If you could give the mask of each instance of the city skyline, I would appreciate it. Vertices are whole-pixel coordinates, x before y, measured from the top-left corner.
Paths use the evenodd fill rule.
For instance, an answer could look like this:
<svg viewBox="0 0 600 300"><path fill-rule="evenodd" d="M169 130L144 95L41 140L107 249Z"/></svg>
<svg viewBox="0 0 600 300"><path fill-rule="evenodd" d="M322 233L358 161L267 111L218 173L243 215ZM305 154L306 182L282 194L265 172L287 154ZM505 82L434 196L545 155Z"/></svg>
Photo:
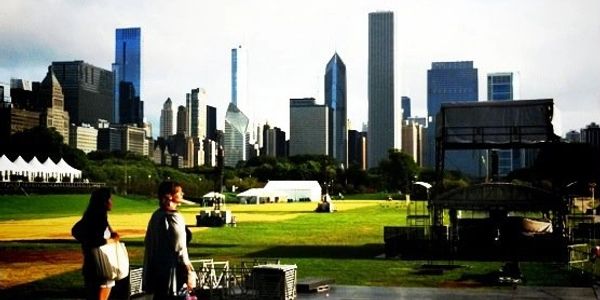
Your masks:
<svg viewBox="0 0 600 300"><path fill-rule="evenodd" d="M104 69L110 69L114 59L114 33L117 28L139 27L143 30L141 99L144 103L146 115L157 136L162 103L169 97L176 103L183 103L190 88L203 88L207 90L208 104L217 107L219 129L224 128L224 115L230 99L230 50L242 44L248 53L248 100L255 108L256 121L263 124L267 122L289 132L288 103L290 98L313 97L324 104L323 67L334 53L339 53L347 67L348 89L348 116L352 129L358 129L367 121L368 13L378 11L393 11L395 16L396 100L405 95L412 99L413 116L426 116L426 73L433 61L472 61L479 70L479 99L486 99L485 75L496 72L519 72L522 82L521 99L553 98L562 116L561 136L571 129L578 130L597 120L600 109L600 88L595 82L600 75L600 20L594 14L600 7L599 1L504 1L497 3L474 1L419 1L418 5L408 1L307 1L303 2L229 1L208 4L202 1L177 1L164 5L157 1L106 1L101 4L66 1L6 1L3 6L4 15L0 20L0 81L9 82L11 77L41 82L51 62L81 60ZM59 16L65 22L55 22Z"/></svg>

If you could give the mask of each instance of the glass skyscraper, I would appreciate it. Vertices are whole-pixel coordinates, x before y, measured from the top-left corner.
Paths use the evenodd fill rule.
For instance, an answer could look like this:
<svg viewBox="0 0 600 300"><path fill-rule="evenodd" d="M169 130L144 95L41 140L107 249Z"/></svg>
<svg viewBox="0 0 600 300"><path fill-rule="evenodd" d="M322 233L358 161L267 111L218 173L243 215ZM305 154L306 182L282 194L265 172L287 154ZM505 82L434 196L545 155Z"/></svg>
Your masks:
<svg viewBox="0 0 600 300"><path fill-rule="evenodd" d="M410 98L406 96L402 96L401 99L401 103L403 112L402 119L404 120L408 120L411 116L411 100Z"/></svg>
<svg viewBox="0 0 600 300"><path fill-rule="evenodd" d="M427 105L429 120L427 135L427 143L425 159L426 166L435 167L435 137L436 125L435 120L436 116L440 110L442 103L449 102L474 102L478 101L478 70L473 67L473 61L459 61L457 62L433 62L431 68L427 73ZM467 175L480 175L480 162L481 158L480 151L466 150L455 150L453 151L446 151L445 166L446 169L458 170Z"/></svg>
<svg viewBox="0 0 600 300"><path fill-rule="evenodd" d="M246 161L246 133L249 122L248 118L232 103L230 103L227 110L225 118L225 130L223 142L224 158L224 165L226 166L235 167L239 161Z"/></svg>
<svg viewBox="0 0 600 300"><path fill-rule="evenodd" d="M487 75L487 93L488 101L510 101L519 99L519 81L517 73L507 72L502 73L491 73ZM495 176L505 177L513 170L524 167L524 163L525 149L498 149L492 151L493 155L497 155L497 162L498 169L493 171ZM487 161L491 165L492 158L488 157Z"/></svg>
<svg viewBox="0 0 600 300"><path fill-rule="evenodd" d="M380 161L388 158L388 149L401 149L401 122L400 107L396 104L394 89L395 84L394 67L394 16L392 11L376 12L369 14L368 55L368 168L377 167Z"/></svg>
<svg viewBox="0 0 600 300"><path fill-rule="evenodd" d="M140 79L141 77L141 28L124 28L116 29L115 60L113 65L114 87L115 88L114 95L114 122L121 123L121 115L119 111L122 106L120 103L122 98L120 94L120 87L122 82L128 82L132 84L134 96L140 99L141 91Z"/></svg>
<svg viewBox="0 0 600 300"><path fill-rule="evenodd" d="M247 86L246 71L246 57L245 53L241 45L236 48L231 48L231 102L239 109L247 113L249 109L246 97L248 96L246 90Z"/></svg>
<svg viewBox="0 0 600 300"><path fill-rule="evenodd" d="M330 109L329 126L329 155L344 164L344 168L348 166L347 155L348 134L347 123L347 95L346 72L346 67L339 55L335 53L328 63L326 68L325 81L325 103Z"/></svg>

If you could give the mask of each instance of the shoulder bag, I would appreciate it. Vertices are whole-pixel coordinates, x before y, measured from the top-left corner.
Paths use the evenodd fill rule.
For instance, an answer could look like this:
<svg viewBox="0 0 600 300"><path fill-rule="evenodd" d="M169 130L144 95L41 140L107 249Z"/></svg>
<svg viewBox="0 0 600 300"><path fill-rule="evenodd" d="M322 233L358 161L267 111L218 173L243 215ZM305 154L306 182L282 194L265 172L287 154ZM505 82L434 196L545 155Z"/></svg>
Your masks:
<svg viewBox="0 0 600 300"><path fill-rule="evenodd" d="M107 279L108 280L121 280L129 275L129 260L127 250L124 243L120 242L113 243L108 243L99 247L91 249L96 265L98 277Z"/></svg>

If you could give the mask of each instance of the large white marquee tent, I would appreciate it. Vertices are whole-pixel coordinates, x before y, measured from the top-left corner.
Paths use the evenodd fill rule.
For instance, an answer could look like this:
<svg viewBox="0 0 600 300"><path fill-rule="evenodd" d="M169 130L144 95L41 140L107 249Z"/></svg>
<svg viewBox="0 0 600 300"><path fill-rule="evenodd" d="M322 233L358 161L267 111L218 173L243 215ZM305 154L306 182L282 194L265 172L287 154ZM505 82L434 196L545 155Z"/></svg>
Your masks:
<svg viewBox="0 0 600 300"><path fill-rule="evenodd" d="M52 181L49 179L53 178L58 182L63 182L63 178L69 178L69 182L73 182L77 178L81 179L82 172L70 166L67 162L62 159L57 163L55 163L49 158L42 164L35 156L31 161L27 162L20 156L14 161L10 161L4 154L0 158L0 181L11 181L11 176L16 175L21 176L31 182L37 181L36 178L41 178L42 182Z"/></svg>
<svg viewBox="0 0 600 300"><path fill-rule="evenodd" d="M311 201L319 201L321 198L321 193L322 189L318 182L319 181L304 181L300 180L282 181L271 180L266 184L264 188L258 188L250 189L237 195L241 202L249 203L274 202L276 197L278 201L302 201L306 200Z"/></svg>

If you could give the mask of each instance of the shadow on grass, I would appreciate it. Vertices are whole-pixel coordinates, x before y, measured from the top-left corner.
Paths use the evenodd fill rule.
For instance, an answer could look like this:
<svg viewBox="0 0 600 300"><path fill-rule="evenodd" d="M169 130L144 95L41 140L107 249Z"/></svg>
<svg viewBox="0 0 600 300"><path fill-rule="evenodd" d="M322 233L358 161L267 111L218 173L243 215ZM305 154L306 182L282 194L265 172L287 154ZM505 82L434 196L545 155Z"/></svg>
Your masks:
<svg viewBox="0 0 600 300"><path fill-rule="evenodd" d="M296 245L278 246L255 252L249 253L244 257L268 257L291 258L328 258L351 259L372 259L383 253L383 249L382 244L365 244L363 245L352 246L336 245Z"/></svg>
<svg viewBox="0 0 600 300"><path fill-rule="evenodd" d="M0 299L72 299L76 298L81 299L85 299L85 291L83 287L83 279L81 274L81 270L77 270L47 277L30 283L18 285L7 289L0 289ZM78 280L75 278L81 278Z"/></svg>

